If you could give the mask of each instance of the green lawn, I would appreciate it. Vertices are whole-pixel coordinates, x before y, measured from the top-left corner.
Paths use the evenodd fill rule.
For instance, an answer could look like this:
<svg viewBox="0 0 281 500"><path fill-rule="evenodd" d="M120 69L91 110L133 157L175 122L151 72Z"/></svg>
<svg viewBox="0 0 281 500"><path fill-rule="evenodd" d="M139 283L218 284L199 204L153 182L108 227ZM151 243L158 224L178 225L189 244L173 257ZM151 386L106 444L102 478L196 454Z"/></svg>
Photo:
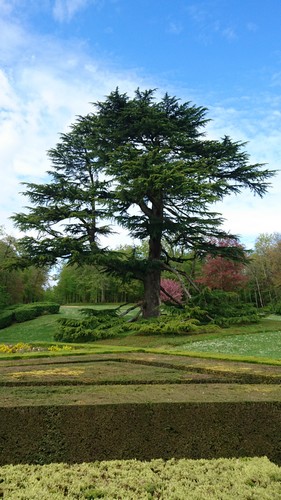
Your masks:
<svg viewBox="0 0 281 500"><path fill-rule="evenodd" d="M265 357L275 359L281 359L281 328L280 331L261 333L246 335L236 335L218 338L214 338L211 340L199 340L195 342L189 342L179 347L180 351L197 352L232 354L243 356Z"/></svg>
<svg viewBox="0 0 281 500"><path fill-rule="evenodd" d="M27 343L38 342L53 342L53 337L57 327L57 321L60 316L62 316L62 313L59 314L51 315L44 315L32 320L22 323L16 323L4 329L0 329L0 343L14 343L23 342Z"/></svg>
<svg viewBox="0 0 281 500"><path fill-rule="evenodd" d="M180 336L176 335L166 336L124 335L117 338L107 339L96 342L100 346L104 346L105 350L125 347L130 348L153 349L188 352L214 354L262 357L274 360L281 360L281 317L272 316L264 319L258 324L221 329L218 333ZM45 315L28 322L15 324L7 328L0 330L0 344L6 343L13 344L20 342L29 343L54 343L54 334L57 328L57 321L59 317L78 317L80 308L86 306L62 306L59 314L53 315ZM92 350L96 344L84 344L84 350ZM107 307L117 307L114 305L109 306L99 306L100 308Z"/></svg>
<svg viewBox="0 0 281 500"><path fill-rule="evenodd" d="M80 305L78 306L61 306L59 314L41 316L33 320L22 323L16 323L4 329L0 330L0 343L11 343L24 342L28 343L37 342L53 342L54 335L57 329L57 322L60 317L68 317L70 318L79 317L79 309L89 307L84 305ZM108 305L107 308L116 307L116 305ZM104 308L104 306L95 306L95 308Z"/></svg>

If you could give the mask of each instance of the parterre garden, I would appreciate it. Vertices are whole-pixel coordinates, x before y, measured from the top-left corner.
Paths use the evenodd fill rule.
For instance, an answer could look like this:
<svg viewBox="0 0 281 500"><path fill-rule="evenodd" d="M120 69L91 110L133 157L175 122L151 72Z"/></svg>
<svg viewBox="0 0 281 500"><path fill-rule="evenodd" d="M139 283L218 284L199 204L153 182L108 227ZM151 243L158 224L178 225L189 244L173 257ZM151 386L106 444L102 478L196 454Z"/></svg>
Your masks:
<svg viewBox="0 0 281 500"><path fill-rule="evenodd" d="M264 317L259 323L185 333L180 335L123 331L113 337L87 343L54 341L58 327L57 317L77 321L82 318L79 307L63 306L58 314L44 314L28 321L15 323L0 330L0 495L6 499L64 498L177 499L190 498L231 499L236 497L244 499L281 498L280 410L281 406L281 324L279 316Z"/></svg>

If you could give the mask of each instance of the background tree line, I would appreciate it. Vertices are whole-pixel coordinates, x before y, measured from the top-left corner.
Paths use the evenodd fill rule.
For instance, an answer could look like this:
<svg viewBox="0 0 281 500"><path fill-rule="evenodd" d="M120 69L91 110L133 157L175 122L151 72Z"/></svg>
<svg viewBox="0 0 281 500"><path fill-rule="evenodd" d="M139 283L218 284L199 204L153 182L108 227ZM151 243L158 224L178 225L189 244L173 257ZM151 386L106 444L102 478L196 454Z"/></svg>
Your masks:
<svg viewBox="0 0 281 500"><path fill-rule="evenodd" d="M91 265L82 266L63 264L57 274L56 284L49 285L49 268L31 266L24 269L10 269L10 263L15 261L20 255L20 248L17 239L5 234L3 229L0 234L0 306L40 301L46 298L51 298L62 303L106 303L137 302L141 300L143 293L142 283L134 279L123 280L119 277L107 273L104 268ZM281 302L281 233L260 234L257 239L253 250L249 252L249 260L247 264L226 259L219 256L208 255L203 259L193 258L192 254L186 252L186 260L179 265L179 269L192 279L196 286L227 291L234 291L240 294L243 300L250 302L260 308ZM147 244L143 242L137 249L129 246L121 247L119 251L129 255L132 251L139 254L145 253ZM175 275L165 271L163 278L178 281ZM186 281L185 286L189 289L194 286ZM174 255L178 254L174 248Z"/></svg>
<svg viewBox="0 0 281 500"><path fill-rule="evenodd" d="M3 230L0 230L0 308L9 305L20 303L28 303L42 300L44 296L48 281L48 272L47 268L41 267L30 266L24 269L11 269L11 265L18 259L20 255L18 241L14 238L5 234Z"/></svg>
<svg viewBox="0 0 281 500"><path fill-rule="evenodd" d="M212 289L237 292L245 302L249 302L260 308L275 304L281 301L281 233L260 234L255 243L253 250L248 252L249 260L246 264L217 256L208 255L204 258L192 258L192 254L186 254L187 260L178 266L187 276L191 277L195 285L199 288L206 286ZM117 277L112 276L92 266L81 267L64 265L58 276L58 282L53 292L58 300L65 303L86 302L90 303L117 302L136 302L140 300L143 292L141 283L133 279L126 282ZM163 274L163 278L178 281L175 275L167 271ZM188 290L192 289L193 285L185 281ZM123 252L129 252L131 247L127 246ZM144 243L139 248L144 251ZM231 244L240 245L236 241Z"/></svg>

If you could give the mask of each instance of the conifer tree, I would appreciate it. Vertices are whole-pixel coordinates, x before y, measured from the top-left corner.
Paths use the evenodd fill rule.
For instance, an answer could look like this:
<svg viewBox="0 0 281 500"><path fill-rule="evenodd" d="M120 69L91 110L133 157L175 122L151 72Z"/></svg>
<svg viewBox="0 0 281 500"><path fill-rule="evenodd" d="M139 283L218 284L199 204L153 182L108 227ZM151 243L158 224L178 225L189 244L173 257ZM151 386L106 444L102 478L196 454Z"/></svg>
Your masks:
<svg viewBox="0 0 281 500"><path fill-rule="evenodd" d="M156 100L156 90L137 91L132 98L116 89L102 102L97 103L92 114L80 119L69 134L63 135L57 147L49 153L54 168L50 173L51 181L44 185L26 184L26 194L34 205L27 214L18 214L13 218L22 230L36 229L42 233L43 239L25 238L23 242L28 254L38 261L55 262L58 257L68 258L72 262L97 262L112 272L140 279L144 284L143 316L147 318L159 315L161 271L173 268L173 261L179 260L168 254L166 248L175 246L185 249L186 253L194 251L197 256L214 253L243 259L243 252L237 247L218 247L210 242L212 238L220 239L236 236L227 234L221 229L222 217L211 209L214 203L233 193L238 194L245 188L260 196L265 195L268 185L268 179L274 174L261 164L250 164L244 143L233 141L227 136L219 140L209 140L203 134L207 123L206 108L196 106L165 94L162 99ZM133 253L125 259L98 246L98 236L108 231L109 220L127 229L132 237L148 241L148 254L141 258Z"/></svg>

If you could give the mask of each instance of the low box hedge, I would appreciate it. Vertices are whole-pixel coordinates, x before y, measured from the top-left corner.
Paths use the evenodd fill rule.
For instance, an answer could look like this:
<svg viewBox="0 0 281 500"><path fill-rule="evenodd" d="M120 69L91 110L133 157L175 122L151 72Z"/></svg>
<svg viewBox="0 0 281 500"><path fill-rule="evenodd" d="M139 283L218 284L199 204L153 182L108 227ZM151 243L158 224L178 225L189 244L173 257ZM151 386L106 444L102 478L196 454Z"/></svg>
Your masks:
<svg viewBox="0 0 281 500"><path fill-rule="evenodd" d="M11 311L5 311L0 314L0 329L6 328L12 324L14 320L14 313Z"/></svg>
<svg viewBox="0 0 281 500"><path fill-rule="evenodd" d="M35 318L44 314L58 314L60 307L60 305L55 303L38 303L40 302L23 305L18 305L11 308L7 309L0 314L0 329L10 326L14 321L19 323L31 320Z"/></svg>

